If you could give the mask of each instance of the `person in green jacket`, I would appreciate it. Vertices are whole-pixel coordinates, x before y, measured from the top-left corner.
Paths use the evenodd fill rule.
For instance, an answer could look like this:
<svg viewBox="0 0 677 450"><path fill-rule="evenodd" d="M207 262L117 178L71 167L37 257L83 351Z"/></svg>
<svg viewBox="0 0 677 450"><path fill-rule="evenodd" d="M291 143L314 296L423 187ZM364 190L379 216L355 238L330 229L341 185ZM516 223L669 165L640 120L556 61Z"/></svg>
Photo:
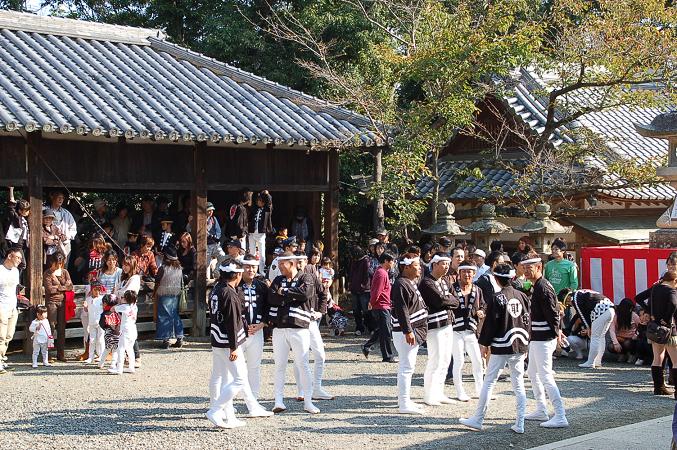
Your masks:
<svg viewBox="0 0 677 450"><path fill-rule="evenodd" d="M566 242L562 238L558 238L553 241L551 248L551 252L553 259L546 263L544 270L544 276L552 285L557 294L562 290L568 288L572 290L578 289L578 280L577 267L575 263L565 258Z"/></svg>

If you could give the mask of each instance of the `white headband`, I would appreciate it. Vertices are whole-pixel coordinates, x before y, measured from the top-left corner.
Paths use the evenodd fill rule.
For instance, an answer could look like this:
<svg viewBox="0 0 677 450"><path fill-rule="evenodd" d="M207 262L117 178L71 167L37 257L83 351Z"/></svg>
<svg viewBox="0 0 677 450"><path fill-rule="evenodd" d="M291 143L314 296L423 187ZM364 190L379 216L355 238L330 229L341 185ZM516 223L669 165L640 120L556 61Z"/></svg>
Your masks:
<svg viewBox="0 0 677 450"><path fill-rule="evenodd" d="M244 259L239 262L244 265L255 266L259 266L259 261L255 260L244 260Z"/></svg>
<svg viewBox="0 0 677 450"><path fill-rule="evenodd" d="M408 266L417 261L419 261L419 257L415 257L410 259L408 258L403 258L400 262L400 264L407 266Z"/></svg>
<svg viewBox="0 0 677 450"><path fill-rule="evenodd" d="M478 270L476 266L472 265L462 265L457 268L458 271L463 270L469 270L476 271Z"/></svg>
<svg viewBox="0 0 677 450"><path fill-rule="evenodd" d="M292 260L296 260L300 258L295 255L291 255L293 256L281 256L277 257L278 261Z"/></svg>
<svg viewBox="0 0 677 450"><path fill-rule="evenodd" d="M450 262L452 258L440 256L437 254L431 259L430 264L434 264L438 262L443 262L445 261Z"/></svg>
<svg viewBox="0 0 677 450"><path fill-rule="evenodd" d="M303 254L303 255L296 256L295 258L299 260L306 259L306 260L308 259L307 255Z"/></svg>
<svg viewBox="0 0 677 450"><path fill-rule="evenodd" d="M498 277L510 279L514 278L516 275L516 273L514 269L511 269L508 274L499 274L495 272L492 272L492 274L496 277Z"/></svg>
<svg viewBox="0 0 677 450"><path fill-rule="evenodd" d="M241 268L238 268L235 264L231 263L226 265L221 265L219 266L219 270L225 272L237 273L241 273L245 270Z"/></svg>
<svg viewBox="0 0 677 450"><path fill-rule="evenodd" d="M524 260L519 262L519 264L527 265L528 264L533 264L537 263L542 262L541 258L539 257L534 257L536 258L532 258Z"/></svg>

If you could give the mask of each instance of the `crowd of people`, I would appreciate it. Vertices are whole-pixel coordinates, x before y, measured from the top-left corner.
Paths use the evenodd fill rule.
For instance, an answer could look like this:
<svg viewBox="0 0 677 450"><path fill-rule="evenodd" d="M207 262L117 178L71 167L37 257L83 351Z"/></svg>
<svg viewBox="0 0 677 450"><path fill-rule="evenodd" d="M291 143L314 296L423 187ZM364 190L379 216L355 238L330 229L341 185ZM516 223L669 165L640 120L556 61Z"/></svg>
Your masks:
<svg viewBox="0 0 677 450"><path fill-rule="evenodd" d="M426 415L426 408L411 397L411 383L420 347L427 348L423 403L430 407L477 398L475 414L459 422L480 432L497 380L509 376L516 396L516 419L511 431L523 434L525 420L539 421L543 428L569 427L565 407L552 367L554 357L586 358L578 367L590 370L601 366L605 351L619 355L617 360L639 365L650 363L655 395L671 395L664 376L667 367L671 378L677 379L671 362L677 355L677 251L667 259L667 271L656 284L632 299L624 299L617 305L600 293L578 288L577 266L569 256L564 239L554 239L547 261L530 246L527 237L521 238L510 257L497 240L486 251L468 242L455 246L449 238L406 245L403 251L389 241L389 234L383 230L367 243L367 251L355 246L347 273L356 335L370 334L361 351L367 359L378 345L383 362L397 364L398 411L403 414ZM272 197L263 190L253 206L251 193L243 192L239 202L231 206L225 221L217 220L212 203L207 208L208 255L212 285L208 299L212 356L208 420L219 428L234 428L246 424L236 416L233 400L242 394L250 417L266 417L287 411L284 389L289 352L293 353L296 398L311 415L321 412L314 401L334 398L322 387L326 357L319 325L327 313L339 336L345 331L346 319L330 293L334 275L332 263L313 242L312 223L299 208L289 229L271 228ZM121 235L105 221L100 224L105 232L92 236L84 276L87 286L82 318L88 344L82 360L104 368L110 353L109 373L134 372L139 366L136 320L138 316L137 296L144 280L152 280L157 314L157 337L165 348L183 346L183 328L178 312L179 296L195 270L195 250L187 227L174 235L172 225L182 219L159 216L160 233L153 237L154 207L145 199L141 219L129 222L128 241L109 243ZM28 329L33 333L33 367L37 367L40 353L46 366L50 365L49 352L53 346L56 315L73 288L64 240L53 252L54 239L45 240L45 303L34 308L35 318ZM24 203L15 202L5 237L11 242L0 270L0 354L5 372L7 346L16 323L20 278L28 233ZM269 412L259 404L263 347L267 336L272 340L274 366L274 408ZM70 222L63 210L56 217L61 195L57 192L43 211L45 235L54 236ZM473 388L466 391L462 376L467 354L472 368ZM528 414L524 380L525 370L530 380L535 404ZM453 381L455 396L445 395L448 381ZM274 252L265 251L275 233ZM189 228L189 215L182 223Z"/></svg>

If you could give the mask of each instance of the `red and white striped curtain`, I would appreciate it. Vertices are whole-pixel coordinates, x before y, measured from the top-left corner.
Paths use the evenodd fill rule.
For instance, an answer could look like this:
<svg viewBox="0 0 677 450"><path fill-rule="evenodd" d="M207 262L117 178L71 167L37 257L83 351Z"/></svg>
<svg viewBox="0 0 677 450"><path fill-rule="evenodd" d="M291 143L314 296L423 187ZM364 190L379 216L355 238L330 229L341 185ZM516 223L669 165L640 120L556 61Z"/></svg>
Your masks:
<svg viewBox="0 0 677 450"><path fill-rule="evenodd" d="M665 262L670 253L677 249L659 249L636 245L638 246L608 247L582 247L580 254L581 286L585 289L591 289L602 293L617 304L625 297L633 299L635 295L655 283L664 272L666 267Z"/></svg>

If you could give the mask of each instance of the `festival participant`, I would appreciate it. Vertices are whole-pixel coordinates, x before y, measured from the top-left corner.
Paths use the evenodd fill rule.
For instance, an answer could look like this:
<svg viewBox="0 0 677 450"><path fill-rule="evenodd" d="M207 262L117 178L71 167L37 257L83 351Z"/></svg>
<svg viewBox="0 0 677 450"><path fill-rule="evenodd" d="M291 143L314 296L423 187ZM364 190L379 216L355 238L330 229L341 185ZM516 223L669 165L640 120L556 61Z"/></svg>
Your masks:
<svg viewBox="0 0 677 450"><path fill-rule="evenodd" d="M122 273L120 279L120 283L115 294L118 302L120 302L126 291L133 291L137 296L141 286L141 279L137 269L137 258L134 256L127 256L123 259L122 268ZM138 342L134 341L135 367L140 368L140 352Z"/></svg>
<svg viewBox="0 0 677 450"><path fill-rule="evenodd" d="M155 256L154 247L155 242L153 238L149 236L142 236L141 241L140 248L131 254L137 259L137 270L142 279L152 281L157 274L158 268Z"/></svg>
<svg viewBox="0 0 677 450"><path fill-rule="evenodd" d="M464 249L459 247L455 247L452 251L451 255L451 259L449 271L446 277L449 284L451 285L457 281L458 277L458 268L465 259L465 254Z"/></svg>
<svg viewBox="0 0 677 450"><path fill-rule="evenodd" d="M28 218L30 214L30 204L26 199L14 200L14 187L9 187L8 204L6 210L6 233L5 238L9 247L19 249L21 253L21 260L18 267L20 274L26 267L26 263L25 252L28 248L29 237L30 231L29 232Z"/></svg>
<svg viewBox="0 0 677 450"><path fill-rule="evenodd" d="M362 347L363 353L367 359L374 344L379 341L380 350L383 362L395 363L400 361L394 355L394 345L392 337L391 292L391 286L389 278L389 273L395 264L395 257L387 252L383 252L379 257L380 266L374 273L372 279L370 293L370 304L372 316L376 323L376 328L367 342Z"/></svg>
<svg viewBox="0 0 677 450"><path fill-rule="evenodd" d="M177 339L171 346L177 348L182 348L184 344L184 334L183 325L179 313L179 296L181 292L183 279L183 272L175 248L169 245L165 250L163 257L163 263L158 272L155 279L153 295L152 296L157 305L157 316L156 339L162 340L162 348L167 349L170 347L170 337Z"/></svg>
<svg viewBox="0 0 677 450"><path fill-rule="evenodd" d="M58 309L64 307L65 296L65 292L73 290L73 284L69 273L64 267L64 257L60 252L49 256L47 260L47 265L48 269L43 273L43 284L45 295L45 302L48 312L48 319L52 331L58 332ZM88 319L83 324L87 327ZM86 355L80 359L86 360Z"/></svg>
<svg viewBox="0 0 677 450"><path fill-rule="evenodd" d="M38 357L41 351L42 352L43 360L43 365L47 367L51 366L48 360L48 343L52 336L51 328L47 319L47 308L43 305L36 305L36 317L29 326L29 331L33 333L32 343L33 347L32 356L32 368L38 368Z"/></svg>
<svg viewBox="0 0 677 450"><path fill-rule="evenodd" d="M533 293L531 299L531 339L528 356L529 360L528 373L537 405L536 410L526 416L526 420L535 420L542 421L541 426L547 428L560 428L569 426L565 413L564 403L554 377L554 373L552 369L552 356L559 342L564 336L560 328L560 315L557 297L551 284L543 276L543 265L540 258L536 257L520 262L524 265L526 278L533 283ZM551 419L548 415L546 401L546 392L554 407L555 414Z"/></svg>
<svg viewBox="0 0 677 450"><path fill-rule="evenodd" d="M272 262L269 268L268 275L267 279L271 282L276 278L281 275L281 271L279 265L279 255ZM283 253L287 252L294 253L298 249L298 245L295 238L291 237L284 240L282 242Z"/></svg>
<svg viewBox="0 0 677 450"><path fill-rule="evenodd" d="M261 362L263 356L265 319L267 307L268 287L264 282L256 278L260 262L251 254L246 254L241 262L244 270L239 287L242 297L244 318L247 325L247 339L242 345L247 368L249 384L254 396L258 400L261 382Z"/></svg>
<svg viewBox="0 0 677 450"><path fill-rule="evenodd" d="M120 331L118 349L118 360L115 369L109 369L109 373L120 375L123 373L124 364L126 356L128 362L128 369L124 370L126 373L135 373L135 355L133 347L138 335L136 324L138 313L138 308L136 304L137 296L135 292L129 290L124 293L122 298L125 303L119 303L111 308L114 312L120 314Z"/></svg>
<svg viewBox="0 0 677 450"><path fill-rule="evenodd" d="M309 364L310 338L310 333L308 329L313 318L312 307L312 298L315 288L312 277L298 270L296 261L297 257L292 252L286 252L277 258L281 275L275 277L270 286L268 299L269 303L268 319L274 327L272 339L275 364L275 405L273 412L278 413L287 410L283 400L285 375L290 348L294 355L294 364L297 365L303 389L304 409L311 414L316 414L321 411L312 403L312 382Z"/></svg>
<svg viewBox="0 0 677 450"><path fill-rule="evenodd" d="M248 223L248 252L256 256L258 251L259 263L259 275L265 274L266 258L266 236L273 231L271 216L272 212L272 196L266 191L262 191L257 195L255 208L251 208Z"/></svg>
<svg viewBox="0 0 677 450"><path fill-rule="evenodd" d="M470 356L475 387L475 395L478 396L481 390L483 373L483 364L477 339L477 334L480 320L484 318L485 301L482 292L472 281L477 268L471 261L464 261L458 268L458 281L452 285L452 292L459 302L459 306L454 315L453 330L453 357L454 361L453 378L458 400L465 402L470 400L463 387L462 374L466 353Z"/></svg>
<svg viewBox="0 0 677 450"><path fill-rule="evenodd" d="M106 360L109 354L112 354L111 363L109 369L116 370L118 360L119 330L121 320L119 315L112 309L117 303L117 299L115 295L105 294L102 299L103 311L99 319L99 326L103 331L105 346L99 361L99 369L104 369Z"/></svg>
<svg viewBox="0 0 677 450"><path fill-rule="evenodd" d="M322 381L326 357L324 345L319 328L319 322L325 313L327 313L327 296L322 283L318 275L311 271L306 271L307 263L307 256L299 250L296 254L298 270L311 276L313 281L314 291L312 297L312 305L311 309L312 319L309 325L310 343L310 347L314 361L312 400L333 400L334 396L325 391L322 386ZM300 378L297 366L295 364L294 368L297 387L297 399L303 401L302 387L300 383Z"/></svg>
<svg viewBox="0 0 677 450"><path fill-rule="evenodd" d="M530 305L526 295L511 286L511 279L515 276L515 272L509 264L500 264L494 268L493 273L502 290L493 295L491 300L487 301L486 317L481 330L479 340L484 355L489 361L477 408L473 416L467 419L461 418L460 423L476 431L481 431L493 390L501 372L507 363L509 368L513 390L516 396L516 407L517 415L515 424L510 427L515 433L524 434L524 426L526 402L526 394L524 386L524 362L529 342Z"/></svg>
<svg viewBox="0 0 677 450"><path fill-rule="evenodd" d="M263 417L273 415L256 402L248 381L247 367L243 354L242 347L247 335L242 318L243 314L241 298L237 291L244 270L237 261L227 260L219 266L220 276L210 295L210 326L212 353L212 374L210 380L210 408L206 414L211 423L220 428L232 428L244 426L245 422L236 418L232 402L237 395L242 392L251 417Z"/></svg>
<svg viewBox="0 0 677 450"><path fill-rule="evenodd" d="M121 281L122 269L118 267L118 258L117 253L113 250L109 250L104 253L102 260L102 264L96 278L104 287L107 293L114 293L117 289Z"/></svg>
<svg viewBox="0 0 677 450"><path fill-rule="evenodd" d="M206 211L207 216L206 220L207 236L207 261L211 261L212 257L216 257L219 264L227 258L221 246L221 229L217 218L214 216L215 208L212 202L207 202Z"/></svg>
<svg viewBox="0 0 677 450"><path fill-rule="evenodd" d="M615 317L615 311L613 302L598 292L584 289L573 291L569 289L563 289L558 295L558 300L563 303L565 307L573 306L582 323L584 333L590 337L590 347L587 361L578 365L582 368L597 368L601 367L602 358L606 346L605 337Z"/></svg>
<svg viewBox="0 0 677 450"><path fill-rule="evenodd" d="M554 291L558 293L567 288L573 291L578 289L578 281L577 268L575 263L565 258L566 242L562 238L558 238L553 241L551 248L551 254L553 259L547 262L544 267L543 272L545 279L549 281L553 287Z"/></svg>
<svg viewBox="0 0 677 450"><path fill-rule="evenodd" d="M355 246L353 250L353 257L350 263L349 277L353 311L356 329L355 330L355 335L359 336L368 331L372 331L372 323L368 307L370 299L370 295L369 258L366 252L359 246Z"/></svg>
<svg viewBox="0 0 677 450"><path fill-rule="evenodd" d="M15 331L18 318L17 301L17 287L20 281L20 277L18 268L22 261L22 250L18 247L10 247L5 258L4 262L0 267L0 375L5 374L6 372L5 354L9 344L13 338Z"/></svg>
<svg viewBox="0 0 677 450"><path fill-rule="evenodd" d="M65 256L64 247L64 243L66 239L62 232L54 223L55 215L54 211L49 208L43 210L42 222L43 256L43 264L46 263L46 257L57 252L62 252Z"/></svg>
<svg viewBox="0 0 677 450"><path fill-rule="evenodd" d="M473 281L477 281L484 273L490 270L490 268L485 262L486 256L486 252L480 249L475 249L472 255L472 260L477 267L477 271L475 274Z"/></svg>
<svg viewBox="0 0 677 450"><path fill-rule="evenodd" d="M252 204L252 192L247 190L240 191L240 196L238 202L231 205L228 210L228 215L226 219L225 229L222 238L226 237L230 240L239 240L243 249L247 249L248 215L248 210Z"/></svg>
<svg viewBox="0 0 677 450"><path fill-rule="evenodd" d="M105 346L104 335L103 331L99 326L100 317L103 312L103 299L105 288L99 280L94 280L91 285L85 300L85 308L88 312L87 317L87 334L89 338L88 349L88 358L83 362L86 364L92 364L95 360L95 353L98 358L102 357Z"/></svg>
<svg viewBox="0 0 677 450"><path fill-rule="evenodd" d="M65 238L63 242L62 241L65 261L68 262L72 247L71 241L74 240L77 234L77 229L76 222L73 216L63 205L65 198L64 192L61 190L55 190L50 193L50 208L54 214L54 220L53 224L61 231L61 233Z"/></svg>
<svg viewBox="0 0 677 450"><path fill-rule="evenodd" d="M162 230L159 236L159 240L157 244L157 252L164 253L169 247L176 248L178 237L172 230L173 220L170 216L165 216L160 219L161 229Z"/></svg>
<svg viewBox="0 0 677 450"><path fill-rule="evenodd" d="M415 281L421 277L421 266L419 258L406 254L399 262L400 276L396 279L391 291L392 306L393 340L399 356L399 361L397 379L399 412L403 414L411 414L422 415L426 412L422 406L413 402L410 395L411 381L415 367L418 348L427 338L427 309Z"/></svg>
<svg viewBox="0 0 677 450"><path fill-rule="evenodd" d="M453 403L451 399L444 395L444 385L447 371L452 355L453 331L454 315L453 310L459 307L459 300L451 293L449 285L445 277L449 270L451 259L447 256L437 254L430 260L430 274L424 276L419 285L419 290L428 309L427 324L428 328L427 339L428 358L424 375L424 402L430 406L437 406L446 403Z"/></svg>

